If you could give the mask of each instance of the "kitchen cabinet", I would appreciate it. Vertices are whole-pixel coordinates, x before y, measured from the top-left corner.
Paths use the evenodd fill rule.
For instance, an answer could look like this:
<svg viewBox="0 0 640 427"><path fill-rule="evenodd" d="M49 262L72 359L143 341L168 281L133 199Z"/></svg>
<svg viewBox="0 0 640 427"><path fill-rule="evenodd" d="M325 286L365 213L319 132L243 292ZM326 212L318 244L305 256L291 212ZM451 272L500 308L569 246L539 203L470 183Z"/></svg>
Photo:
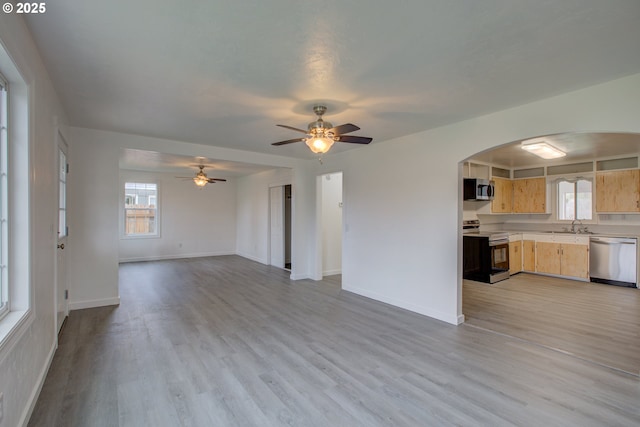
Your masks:
<svg viewBox="0 0 640 427"><path fill-rule="evenodd" d="M586 280L589 276L589 271L588 267L589 259L589 249L588 245L572 244L561 244L561 275L566 276L578 277Z"/></svg>
<svg viewBox="0 0 640 427"><path fill-rule="evenodd" d="M596 175L596 212L640 212L640 170L632 170L597 172Z"/></svg>
<svg viewBox="0 0 640 427"><path fill-rule="evenodd" d="M545 242L536 242L536 272L543 273L588 279L588 245L571 243Z"/></svg>
<svg viewBox="0 0 640 427"><path fill-rule="evenodd" d="M560 275L560 244L553 242L536 242L536 272L551 274Z"/></svg>
<svg viewBox="0 0 640 427"><path fill-rule="evenodd" d="M510 275L512 275L522 271L522 240L517 241L509 242L509 271Z"/></svg>
<svg viewBox="0 0 640 427"><path fill-rule="evenodd" d="M494 198L491 203L491 213L512 213L513 197L513 181L505 178L493 177L495 194L494 192Z"/></svg>
<svg viewBox="0 0 640 427"><path fill-rule="evenodd" d="M526 272L535 272L535 258L536 254L535 253L536 249L535 244L535 240L523 240L522 245L523 243L522 254L522 270Z"/></svg>
<svg viewBox="0 0 640 427"><path fill-rule="evenodd" d="M542 177L540 178L536 178L520 179L512 181L513 187L513 213L546 213L546 179Z"/></svg>

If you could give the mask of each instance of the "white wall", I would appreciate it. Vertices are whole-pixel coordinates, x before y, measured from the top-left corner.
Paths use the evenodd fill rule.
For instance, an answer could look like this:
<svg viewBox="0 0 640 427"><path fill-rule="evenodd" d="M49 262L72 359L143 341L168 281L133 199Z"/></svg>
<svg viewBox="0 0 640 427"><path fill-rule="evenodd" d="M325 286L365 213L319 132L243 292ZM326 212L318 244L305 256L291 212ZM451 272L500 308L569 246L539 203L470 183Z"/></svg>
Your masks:
<svg viewBox="0 0 640 427"><path fill-rule="evenodd" d="M310 162L297 170L302 174L298 191L315 192L315 186L309 182L311 177L339 170L344 172L344 202L343 289L415 311L454 324L463 321L461 306L461 246L460 223L462 218L461 195L461 161L478 152L509 142L536 136L573 131L598 132L617 131L640 132L640 74L447 126L381 143L376 143L334 155L325 155L323 166ZM319 237L311 234L307 249L313 251ZM310 271L316 270L316 258L310 257ZM387 179L379 179L382 172Z"/></svg>
<svg viewBox="0 0 640 427"><path fill-rule="evenodd" d="M117 147L87 138L72 128L72 138L74 144L68 156L69 168L67 191L67 201L69 234L67 240L67 278L69 290L69 306L70 310L117 304L119 303L118 280L118 261L119 177L118 170L119 152Z"/></svg>
<svg viewBox="0 0 640 427"><path fill-rule="evenodd" d="M321 177L322 195L322 274L327 275L340 274L342 270L342 173L333 173Z"/></svg>
<svg viewBox="0 0 640 427"><path fill-rule="evenodd" d="M29 99L28 112L29 169L24 171L24 179L30 179L29 209L30 231L30 278L32 315L29 321L0 351L0 392L4 393L2 426L14 426L23 425L30 414L45 376L56 346L55 321L55 295L54 290L56 233L55 224L57 213L57 171L56 164L57 154L56 139L57 125L64 127L65 115L26 25L20 15L2 13L0 17L0 41L11 60L2 53L1 67L11 85L16 82L12 72L7 72L5 60L14 63L29 92L24 91L24 100ZM22 88L14 86L15 93L22 92ZM17 222L27 218L16 218Z"/></svg>
<svg viewBox="0 0 640 427"><path fill-rule="evenodd" d="M230 178L225 182L208 184L204 187L198 187L190 180L180 180L175 178L175 174L142 172L120 170L120 186L121 192L125 182L154 182L158 184L159 192L159 206L160 232L158 237L150 238L119 238L119 261L132 261L179 258L236 254L236 179ZM119 230L123 230L123 216L119 215Z"/></svg>
<svg viewBox="0 0 640 427"><path fill-rule="evenodd" d="M269 217L269 187L292 184L292 170L279 168L244 177L238 178L237 187L237 211L236 246L237 254L242 256L269 265L269 234L270 230ZM295 210L296 188L292 185L292 191ZM293 243L294 259L296 245ZM295 211L293 215L295 222Z"/></svg>

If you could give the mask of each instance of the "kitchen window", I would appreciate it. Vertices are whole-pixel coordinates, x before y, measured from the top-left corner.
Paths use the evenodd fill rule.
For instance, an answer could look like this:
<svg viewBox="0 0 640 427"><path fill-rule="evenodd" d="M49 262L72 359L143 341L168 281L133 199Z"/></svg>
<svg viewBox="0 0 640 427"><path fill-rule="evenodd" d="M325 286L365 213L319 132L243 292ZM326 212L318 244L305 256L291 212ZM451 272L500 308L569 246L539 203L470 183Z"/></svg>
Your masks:
<svg viewBox="0 0 640 427"><path fill-rule="evenodd" d="M126 182L124 186L124 237L157 237L159 234L159 227L157 203L158 199L158 185L154 183Z"/></svg>
<svg viewBox="0 0 640 427"><path fill-rule="evenodd" d="M564 220L568 221L579 220L591 220L593 216L593 198L592 193L593 187L593 183L591 179L584 178L570 179L563 178L557 181L557 192L558 220Z"/></svg>

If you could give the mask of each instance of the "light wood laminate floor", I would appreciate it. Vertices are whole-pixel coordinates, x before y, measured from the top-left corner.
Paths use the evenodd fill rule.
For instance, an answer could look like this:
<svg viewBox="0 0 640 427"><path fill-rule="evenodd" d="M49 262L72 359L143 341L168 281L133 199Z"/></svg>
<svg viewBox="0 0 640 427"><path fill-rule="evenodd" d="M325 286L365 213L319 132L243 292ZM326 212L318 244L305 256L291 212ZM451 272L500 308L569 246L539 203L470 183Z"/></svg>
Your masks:
<svg viewBox="0 0 640 427"><path fill-rule="evenodd" d="M463 324L457 327L340 290L335 280L290 282L287 272L233 256L125 264L120 267L121 306L72 311L61 337L61 341L29 426L436 426L574 425L578 426L635 425L640 424L640 387L639 378L517 339Z"/></svg>
<svg viewBox="0 0 640 427"><path fill-rule="evenodd" d="M587 360L640 376L640 289L577 281L524 273L520 273L507 280L490 285L478 282L465 280L463 284L463 310L467 325L477 326L539 344Z"/></svg>

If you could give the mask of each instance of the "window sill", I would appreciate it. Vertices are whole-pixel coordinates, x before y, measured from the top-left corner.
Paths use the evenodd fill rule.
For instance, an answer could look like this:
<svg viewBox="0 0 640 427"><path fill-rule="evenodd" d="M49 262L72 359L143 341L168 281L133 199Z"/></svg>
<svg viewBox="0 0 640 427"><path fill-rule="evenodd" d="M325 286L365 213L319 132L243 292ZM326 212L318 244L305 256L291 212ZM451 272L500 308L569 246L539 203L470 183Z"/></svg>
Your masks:
<svg viewBox="0 0 640 427"><path fill-rule="evenodd" d="M0 361L3 360L6 354L24 334L31 325L34 318L33 312L30 310L23 310L19 311L12 311L5 316L0 322Z"/></svg>
<svg viewBox="0 0 640 427"><path fill-rule="evenodd" d="M148 239L158 239L162 237L158 234L154 235L145 235L125 236L121 236L120 239L123 240L129 240Z"/></svg>

